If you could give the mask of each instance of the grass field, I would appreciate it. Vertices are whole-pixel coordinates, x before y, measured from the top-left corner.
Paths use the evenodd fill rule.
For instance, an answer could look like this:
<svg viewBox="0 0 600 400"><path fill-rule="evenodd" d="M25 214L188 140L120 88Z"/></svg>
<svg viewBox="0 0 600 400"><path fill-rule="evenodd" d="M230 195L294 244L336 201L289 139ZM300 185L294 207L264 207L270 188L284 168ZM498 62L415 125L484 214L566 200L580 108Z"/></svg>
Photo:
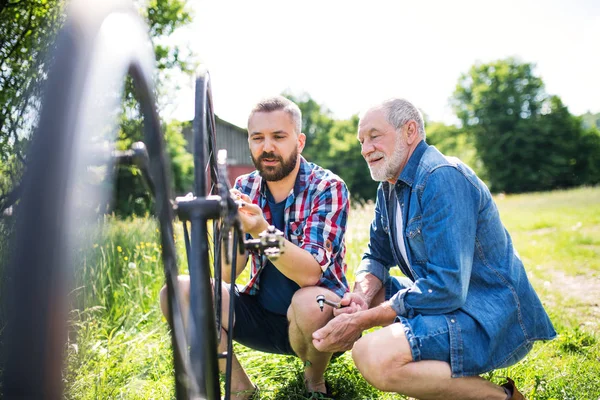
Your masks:
<svg viewBox="0 0 600 400"><path fill-rule="evenodd" d="M496 197L503 219L523 260L533 284L545 305L560 336L554 341L537 344L525 360L510 368L489 373L485 377L499 383L507 376L513 377L528 399L600 399L600 188L583 188L568 191ZM74 293L72 318L73 332L67 351L68 366L65 378L68 399L168 399L174 397L169 333L158 307L158 293L163 281L156 225L152 220L138 218L125 221L108 219L108 229L93 239L85 253L86 261L77 272L78 286ZM301 399L303 391L301 363L294 357L265 354L235 346L241 361L251 377L261 388L261 399ZM346 353L329 366L326 376L337 399L403 399L400 395L380 392L368 385L354 367L350 356ZM368 239L368 227L372 214L372 206L353 209L347 234L348 259L350 281ZM178 237L179 254L183 255L182 240Z"/></svg>

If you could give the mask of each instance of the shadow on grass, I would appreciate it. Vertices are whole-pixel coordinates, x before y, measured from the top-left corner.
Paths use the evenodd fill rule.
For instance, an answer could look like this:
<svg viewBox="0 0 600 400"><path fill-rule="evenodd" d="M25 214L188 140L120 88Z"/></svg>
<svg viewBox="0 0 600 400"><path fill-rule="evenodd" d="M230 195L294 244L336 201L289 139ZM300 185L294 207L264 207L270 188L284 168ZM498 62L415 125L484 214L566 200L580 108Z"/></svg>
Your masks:
<svg viewBox="0 0 600 400"><path fill-rule="evenodd" d="M325 377L332 393L332 398L336 400L355 400L378 399L381 393L367 383L358 372L354 366L349 353L332 361L327 370ZM299 370L297 374L290 379L289 378L278 388L270 394L265 393L260 399L289 400L298 400L307 399L307 394L305 390L302 370Z"/></svg>

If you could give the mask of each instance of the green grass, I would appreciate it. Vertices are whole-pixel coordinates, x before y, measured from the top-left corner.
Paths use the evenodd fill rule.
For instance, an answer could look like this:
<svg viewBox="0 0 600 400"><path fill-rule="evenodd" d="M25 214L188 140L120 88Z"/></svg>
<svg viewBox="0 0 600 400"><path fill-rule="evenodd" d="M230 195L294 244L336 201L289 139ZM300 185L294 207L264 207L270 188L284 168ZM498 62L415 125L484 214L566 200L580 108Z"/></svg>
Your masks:
<svg viewBox="0 0 600 400"><path fill-rule="evenodd" d="M78 288L74 292L72 319L73 332L67 349L68 365L65 380L68 399L161 399L174 397L169 333L158 306L158 292L163 283L156 224L151 220L138 218L121 221L109 218L104 232L96 232L82 254L85 261L77 271ZM500 197L496 199L503 219L524 262L534 286L548 309L559 335L555 341L537 344L525 360L510 368L484 375L499 384L505 375L512 377L528 399L599 399L600 392L600 188L583 188L568 191ZM294 357L265 354L236 345L236 351L250 376L261 388L261 399L302 399L302 364ZM337 399L403 399L400 395L380 392L368 385L355 368L347 353L330 364L326 376ZM347 236L347 259L351 281L368 239L368 226L372 217L373 205L352 209ZM179 253L183 256L182 241L177 240Z"/></svg>

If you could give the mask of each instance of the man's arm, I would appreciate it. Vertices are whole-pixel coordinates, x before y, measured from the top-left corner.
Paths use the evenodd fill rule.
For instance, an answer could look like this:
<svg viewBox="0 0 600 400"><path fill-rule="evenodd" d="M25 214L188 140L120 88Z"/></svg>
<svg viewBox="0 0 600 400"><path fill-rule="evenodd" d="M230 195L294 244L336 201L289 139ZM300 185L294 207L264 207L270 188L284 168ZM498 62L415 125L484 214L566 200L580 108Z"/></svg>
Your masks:
<svg viewBox="0 0 600 400"><path fill-rule="evenodd" d="M363 331L378 326L385 326L391 324L395 319L397 315L387 301L378 306L367 310L343 314L339 315L327 323L323 328L319 329L312 334L313 340L313 345L320 351L332 352L349 350Z"/></svg>
<svg viewBox="0 0 600 400"><path fill-rule="evenodd" d="M290 279L297 283L300 287L315 285L319 280L322 272L319 264L310 253L295 245L286 239L284 239L284 252L277 258L271 258L270 260L280 272ZM243 194L239 193L240 198L244 203L239 212L244 231L256 238L270 226L265 219L261 209L256 205L251 203L250 198ZM302 265L302 268L298 268L297 265Z"/></svg>
<svg viewBox="0 0 600 400"><path fill-rule="evenodd" d="M322 272L319 264L309 252L292 243L288 240L284 238L284 251L276 258L268 258L278 270L289 279L297 283L300 287L313 286L317 284L321 276ZM252 213L250 218L258 220L249 232L253 237L258 238L260 234L270 226L263 217L262 212L258 206L252 204L242 207L247 216ZM297 267L302 264L302 268Z"/></svg>
<svg viewBox="0 0 600 400"><path fill-rule="evenodd" d="M353 292L362 296L368 306L371 306L374 296L380 291L383 286L382 282L374 275L370 273L363 273L357 276Z"/></svg>

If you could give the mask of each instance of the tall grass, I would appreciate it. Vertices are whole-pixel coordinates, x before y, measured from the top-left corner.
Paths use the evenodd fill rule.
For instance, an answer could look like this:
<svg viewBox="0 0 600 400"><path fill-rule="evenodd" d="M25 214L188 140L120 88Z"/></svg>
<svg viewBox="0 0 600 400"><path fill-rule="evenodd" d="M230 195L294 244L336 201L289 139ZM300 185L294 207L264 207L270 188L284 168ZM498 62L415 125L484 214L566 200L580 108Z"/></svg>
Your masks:
<svg viewBox="0 0 600 400"><path fill-rule="evenodd" d="M161 399L174 397L170 343L167 327L158 307L158 293L163 283L157 227L153 220L141 218L122 220L108 218L104 230L98 232L84 251L76 275L72 317L73 332L67 349L68 365L65 377L68 399ZM499 383L507 376L512 377L529 399L584 399L597 400L600 396L600 313L597 298L589 297L587 292L600 288L600 188L584 188L569 191L501 197L496 199L504 221L525 264L534 286L543 300L560 335L555 341L537 344L529 355L516 366L486 374L486 378ZM260 386L262 399L303 399L302 366L297 358L260 353L236 345L236 352L253 381ZM325 375L337 399L402 399L401 395L379 392L360 376L347 353L332 362ZM368 240L368 226L372 217L373 205L352 209L347 234L347 258L350 282ZM180 260L184 259L182 241L178 240ZM580 293L583 286L587 293Z"/></svg>

